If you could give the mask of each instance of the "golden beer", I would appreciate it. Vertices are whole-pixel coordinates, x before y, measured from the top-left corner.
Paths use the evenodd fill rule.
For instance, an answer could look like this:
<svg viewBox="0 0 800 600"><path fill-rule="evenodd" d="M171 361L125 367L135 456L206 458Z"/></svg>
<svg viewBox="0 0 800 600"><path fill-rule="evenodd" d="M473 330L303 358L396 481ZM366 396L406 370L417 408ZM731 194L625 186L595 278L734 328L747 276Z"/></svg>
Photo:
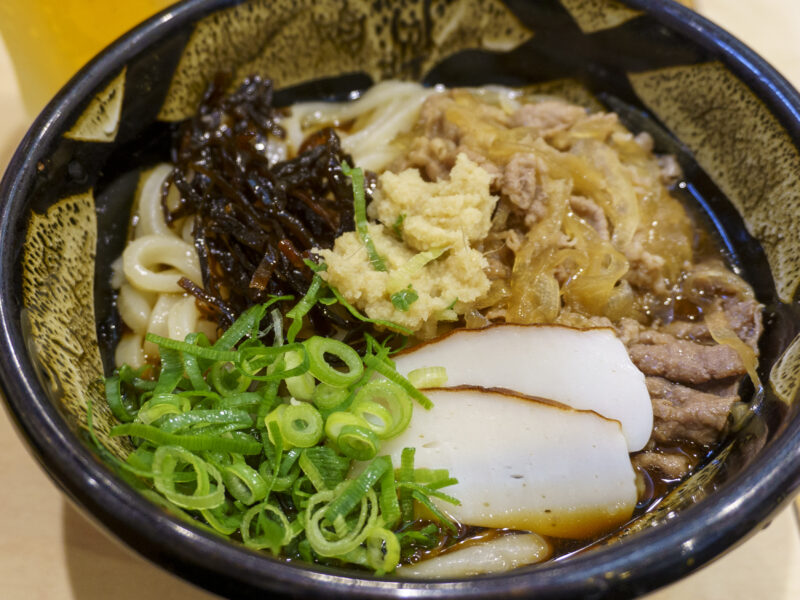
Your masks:
<svg viewBox="0 0 800 600"><path fill-rule="evenodd" d="M126 31L175 0L0 0L0 34L12 59L28 113L32 116L37 113L68 79L103 48Z"/></svg>

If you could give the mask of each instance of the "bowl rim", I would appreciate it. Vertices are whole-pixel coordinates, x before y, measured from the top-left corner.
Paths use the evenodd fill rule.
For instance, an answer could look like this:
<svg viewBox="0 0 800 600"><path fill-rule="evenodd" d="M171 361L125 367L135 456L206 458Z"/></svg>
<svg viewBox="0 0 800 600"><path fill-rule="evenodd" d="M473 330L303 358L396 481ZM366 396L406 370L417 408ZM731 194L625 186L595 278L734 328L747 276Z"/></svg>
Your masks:
<svg viewBox="0 0 800 600"><path fill-rule="evenodd" d="M691 572L735 546L789 502L800 480L800 418L789 423L734 480L726 483L727 494L714 494L681 512L682 516L620 543L566 561L539 565L534 572L516 571L500 575L441 582L379 579L373 577L344 575L338 570L287 564L199 531L156 507L117 477L84 446L46 396L26 351L19 317L20 301L11 294L24 232L23 211L37 163L86 96L144 49L171 33L181 31L206 15L241 2L237 0L185 0L158 13L107 47L68 82L36 119L11 160L0 185L0 317L0 341L7 349L6 360L0 363L0 387L13 421L41 466L69 498L91 518L155 564L216 593L247 596L266 591L300 598L323 590L333 597L393 597L471 598L537 594L538 598L596 597L612 594L617 597L647 592ZM726 31L690 10L672 1L621 0L635 10L641 10L710 53L747 84L788 131L795 146L800 147L800 96L774 68Z"/></svg>

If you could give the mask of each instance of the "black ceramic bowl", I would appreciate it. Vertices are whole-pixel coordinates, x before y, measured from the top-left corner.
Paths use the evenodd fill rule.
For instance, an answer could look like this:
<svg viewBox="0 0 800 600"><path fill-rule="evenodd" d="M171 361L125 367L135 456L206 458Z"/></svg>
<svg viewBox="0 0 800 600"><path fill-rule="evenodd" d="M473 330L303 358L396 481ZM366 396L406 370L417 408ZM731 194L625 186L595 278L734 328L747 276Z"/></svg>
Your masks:
<svg viewBox="0 0 800 600"><path fill-rule="evenodd" d="M800 265L800 97L769 65L725 32L669 0L445 0L393 2L389 0L190 0L154 17L102 53L61 91L36 121L12 161L0 187L0 324L5 357L0 366L3 390L15 420L42 465L70 498L134 549L161 566L215 592L233 597L306 596L323 593L331 597L622 597L638 595L686 575L732 547L779 510L797 488L800 465L800 416L793 401L800 379L800 319L795 301ZM766 332L761 341L763 394L752 395L752 417L728 439L719 452L652 511L627 528L615 542L567 560L523 568L507 574L443 583L380 579L332 569L284 563L194 529L144 499L109 470L89 449L84 431L87 398L101 403L100 375L108 369L117 326L109 284L110 262L122 251L134 187L140 170L167 158L172 123L190 114L211 76L220 69L268 74L279 86L278 101L337 97L389 76L451 85L532 84L573 97L590 95L618 113L631 129L651 131L660 150L676 154L685 172L687 199L698 204L718 231L731 258L766 306ZM107 431L112 418L98 409L98 430Z"/></svg>

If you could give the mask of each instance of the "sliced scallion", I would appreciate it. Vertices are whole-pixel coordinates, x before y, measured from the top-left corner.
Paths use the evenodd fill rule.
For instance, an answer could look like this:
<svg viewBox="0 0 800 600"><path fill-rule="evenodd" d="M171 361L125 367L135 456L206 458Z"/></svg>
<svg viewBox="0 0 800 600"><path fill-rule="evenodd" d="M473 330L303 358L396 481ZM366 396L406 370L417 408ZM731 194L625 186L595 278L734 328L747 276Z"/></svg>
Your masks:
<svg viewBox="0 0 800 600"><path fill-rule="evenodd" d="M318 380L329 385L339 387L346 387L358 381L363 373L363 364L361 359L351 347L335 339L318 336L313 336L304 342L309 358L309 370ZM326 353L342 361L347 370L343 372L333 367L326 358Z"/></svg>
<svg viewBox="0 0 800 600"><path fill-rule="evenodd" d="M308 448L317 444L323 436L323 419L315 407L306 403L286 405L279 417L279 423L284 440L291 445L300 448Z"/></svg>
<svg viewBox="0 0 800 600"><path fill-rule="evenodd" d="M379 271L387 271L386 265L376 249L373 241L369 232L366 216L366 206L364 184L364 177L362 169L358 168L351 168L346 163L342 163L342 171L346 177L350 177L352 184L354 203L354 218L356 231L365 247L371 264L374 270Z"/></svg>

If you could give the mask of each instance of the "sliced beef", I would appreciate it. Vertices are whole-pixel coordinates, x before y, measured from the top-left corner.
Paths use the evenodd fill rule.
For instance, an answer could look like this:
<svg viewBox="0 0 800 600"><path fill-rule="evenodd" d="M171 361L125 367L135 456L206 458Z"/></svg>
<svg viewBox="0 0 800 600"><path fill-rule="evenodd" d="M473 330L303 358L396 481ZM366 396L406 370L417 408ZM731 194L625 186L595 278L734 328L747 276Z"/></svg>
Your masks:
<svg viewBox="0 0 800 600"><path fill-rule="evenodd" d="M753 298L743 299L733 298L717 299L712 305L711 311L722 310L730 327L738 336L742 340L752 348L757 350L757 342L763 330L762 310L763 306ZM712 339L707 326L703 320L693 321L676 320L659 328L659 330L679 338L699 342L711 343Z"/></svg>
<svg viewBox="0 0 800 600"><path fill-rule="evenodd" d="M758 340L763 330L762 306L756 299L751 297L747 298L729 297L721 299L721 307L725 314L729 324L738 337L753 348L757 348Z"/></svg>
<svg viewBox="0 0 800 600"><path fill-rule="evenodd" d="M648 471L656 471L660 474L669 479L679 479L688 473L693 466L691 458L684 454L679 452L663 452L659 450L647 450L636 454L632 458L632 462L634 466Z"/></svg>
<svg viewBox="0 0 800 600"><path fill-rule="evenodd" d="M743 341L755 349L759 338L763 330L762 313L763 306L756 300L751 289L747 283L729 269L720 260L709 260L694 266L684 282L684 292L687 296L695 298L699 304L706 304L703 310L710 311L722 310L730 326Z"/></svg>
<svg viewBox="0 0 800 600"><path fill-rule="evenodd" d="M587 116L586 110L578 106L559 101L545 101L538 103L524 105L511 116L511 125L516 126L528 127L535 130L538 135L545 136L568 129Z"/></svg>
<svg viewBox="0 0 800 600"><path fill-rule="evenodd" d="M679 339L669 334L646 329L638 336L638 340L628 348L632 361L646 375L660 376L675 382L694 384L701 384L716 380L743 375L746 371L741 359L734 349L728 346L718 345L704 345L692 341Z"/></svg>
<svg viewBox="0 0 800 600"><path fill-rule="evenodd" d="M501 188L501 192L516 206L525 211L534 210L539 217L546 215L546 208L540 198L539 201L540 206L532 207L537 199L537 171L543 168L540 159L531 154L520 153L513 156L504 169Z"/></svg>
<svg viewBox="0 0 800 600"><path fill-rule="evenodd" d="M603 209L592 200L582 196L573 195L570 199L570 207L576 215L583 219L599 234L602 239L606 240L610 240L610 234L608 222Z"/></svg>
<svg viewBox="0 0 800 600"><path fill-rule="evenodd" d="M443 138L416 137L413 141L402 168L418 168L428 181L435 181L446 179L455 162L456 156L456 145L453 141Z"/></svg>
<svg viewBox="0 0 800 600"><path fill-rule="evenodd" d="M732 404L738 400L737 394L720 395L704 392L657 377L646 377L646 383L653 404L654 416L653 440L657 443L672 443L682 440L707 446L716 443L725 427Z"/></svg>

